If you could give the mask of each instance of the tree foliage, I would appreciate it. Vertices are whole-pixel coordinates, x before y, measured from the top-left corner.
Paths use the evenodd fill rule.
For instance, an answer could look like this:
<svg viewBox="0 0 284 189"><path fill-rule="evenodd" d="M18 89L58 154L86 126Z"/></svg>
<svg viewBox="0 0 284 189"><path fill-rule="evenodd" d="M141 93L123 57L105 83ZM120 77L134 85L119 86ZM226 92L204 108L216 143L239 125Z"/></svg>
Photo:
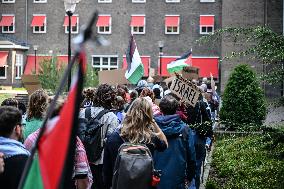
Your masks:
<svg viewBox="0 0 284 189"><path fill-rule="evenodd" d="M262 63L269 64L274 64L279 65L283 63L284 59L284 36L274 32L270 29L266 27L260 26L255 27L251 27L245 28L242 27L238 28L232 28L232 27L220 29L216 31L212 34L201 38L197 42L201 44L215 41L220 40L221 37L225 37L230 39L234 42L238 42L243 43L246 48L238 52L232 52L224 57L222 58L228 59L243 56L249 56L253 59L261 60ZM266 74L263 78L270 83L277 83L280 81L284 80L284 70L280 65L273 70Z"/></svg>
<svg viewBox="0 0 284 189"><path fill-rule="evenodd" d="M258 80L254 71L247 64L241 64L236 66L230 76L227 84L224 91L223 100L221 109L220 114L220 118L225 124L228 129L240 129L249 130L251 126L261 126L262 122L265 118L266 114L266 109L264 93L259 84Z"/></svg>
<svg viewBox="0 0 284 189"><path fill-rule="evenodd" d="M40 64L39 79L42 86L45 89L51 90L51 92L55 92L56 91L63 76L64 72L66 68L66 65L62 64L58 64L58 62L57 58L54 58L50 59L44 59ZM84 83L84 87L94 87L98 85L98 80L97 73L93 71L92 67L88 63L87 67L87 71ZM74 68L72 71L72 76L74 73ZM67 82L66 84L66 91L67 89Z"/></svg>

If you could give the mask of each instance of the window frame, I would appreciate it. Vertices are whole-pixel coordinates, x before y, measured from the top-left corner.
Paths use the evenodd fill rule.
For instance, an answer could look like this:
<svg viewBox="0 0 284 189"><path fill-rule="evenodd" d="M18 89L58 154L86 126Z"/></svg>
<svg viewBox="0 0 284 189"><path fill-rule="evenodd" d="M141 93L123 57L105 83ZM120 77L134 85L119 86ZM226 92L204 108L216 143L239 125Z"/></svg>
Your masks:
<svg viewBox="0 0 284 189"><path fill-rule="evenodd" d="M118 69L119 65L119 60L118 55L91 55L92 59L92 68L94 69L98 69L100 71L106 70L107 68L107 70ZM99 58L100 62L100 65L94 65L94 58ZM115 58L117 59L116 62L116 66L112 65L111 64L111 58ZM103 64L103 58L108 58L108 64L106 65Z"/></svg>
<svg viewBox="0 0 284 189"><path fill-rule="evenodd" d="M168 27L171 27L172 28L177 26L167 26L165 24L165 34L168 35L179 35L180 33L180 15L165 15L165 17L172 17L170 16L175 17L179 17L177 29L177 32L170 32L166 31L168 30Z"/></svg>
<svg viewBox="0 0 284 189"><path fill-rule="evenodd" d="M23 54L16 54L15 69L16 67L15 74L15 79L21 79L21 77L23 74ZM17 61L20 60L20 63ZM17 68L18 66L18 70Z"/></svg>
<svg viewBox="0 0 284 189"><path fill-rule="evenodd" d="M33 28L33 33L36 34L46 33L47 31L47 18L45 14L33 14L33 18L35 16L45 16L45 18L44 25L42 26L32 26ZM44 27L44 31L35 31L35 27L39 27L40 30L40 27Z"/></svg>
<svg viewBox="0 0 284 189"><path fill-rule="evenodd" d="M47 3L47 0L33 0L33 3Z"/></svg>
<svg viewBox="0 0 284 189"><path fill-rule="evenodd" d="M180 0L167 0L164 2L169 3L180 3Z"/></svg>
<svg viewBox="0 0 284 189"><path fill-rule="evenodd" d="M79 32L79 15L76 14L72 16L76 16L77 18L76 26L71 26L71 34L78 34ZM68 34L69 33L68 28L70 26L64 26L65 34ZM76 31L73 31L73 27L76 27ZM67 16L66 14L65 16Z"/></svg>
<svg viewBox="0 0 284 189"><path fill-rule="evenodd" d="M98 0L98 3L112 3L112 0Z"/></svg>
<svg viewBox="0 0 284 189"><path fill-rule="evenodd" d="M15 3L15 0L2 0L2 3L5 4Z"/></svg>
<svg viewBox="0 0 284 189"><path fill-rule="evenodd" d="M216 1L214 0L200 0L201 3L214 3Z"/></svg>
<svg viewBox="0 0 284 189"><path fill-rule="evenodd" d="M214 26L212 25L200 25L200 34L205 35L214 34ZM208 32L208 27L212 27L212 32ZM202 29L203 28L206 27L206 32L203 32Z"/></svg>
<svg viewBox="0 0 284 189"><path fill-rule="evenodd" d="M110 35L112 32L112 16L108 14L101 14L97 16L109 16L110 17L110 21L109 26L97 26L97 33L99 34L103 34ZM103 31L102 33L100 30L100 28L104 28L104 31L106 27L109 27L109 31L107 32Z"/></svg>
<svg viewBox="0 0 284 189"><path fill-rule="evenodd" d="M0 66L0 67L4 67L5 69L5 76L1 77L3 76L0 76L0 79L4 80L2 79L7 79L7 71L8 65L3 65L5 66Z"/></svg>
<svg viewBox="0 0 284 189"><path fill-rule="evenodd" d="M141 26L131 26L131 33L135 35L144 35L146 32L146 15L138 14L140 15L134 14L134 15L131 15L131 18L132 20L132 16L140 17L138 16L144 17L144 22L143 31L141 32L137 31L137 32L134 31L134 27L137 27L139 31L139 27L143 27Z"/></svg>
<svg viewBox="0 0 284 189"><path fill-rule="evenodd" d="M10 26L1 26L2 32L3 33L15 33L15 15L13 14L2 14L2 18L4 16L13 16L13 26L12 24L13 30L11 31L9 31L9 27L12 27ZM4 27L8 27L8 31L4 31Z"/></svg>
<svg viewBox="0 0 284 189"><path fill-rule="evenodd" d="M146 0L132 0L132 3L146 3Z"/></svg>

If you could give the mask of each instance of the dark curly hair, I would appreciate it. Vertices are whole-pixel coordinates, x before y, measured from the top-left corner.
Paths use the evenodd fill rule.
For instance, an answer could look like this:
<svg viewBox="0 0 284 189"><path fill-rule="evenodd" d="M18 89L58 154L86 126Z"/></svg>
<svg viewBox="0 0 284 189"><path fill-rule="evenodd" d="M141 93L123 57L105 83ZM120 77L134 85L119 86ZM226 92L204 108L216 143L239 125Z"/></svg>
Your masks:
<svg viewBox="0 0 284 189"><path fill-rule="evenodd" d="M46 92L42 89L39 89L32 93L29 99L28 107L27 118L29 120L33 118L39 119L43 119L44 115L45 116L48 100L48 96Z"/></svg>
<svg viewBox="0 0 284 189"><path fill-rule="evenodd" d="M100 84L96 92L95 98L96 106L102 107L106 109L110 109L112 108L112 104L114 101L116 97L116 95L115 91L110 85L106 84Z"/></svg>
<svg viewBox="0 0 284 189"><path fill-rule="evenodd" d="M19 104L18 100L14 98L8 98L4 100L1 104L1 106L12 106L18 108L18 104Z"/></svg>
<svg viewBox="0 0 284 189"><path fill-rule="evenodd" d="M145 97L149 96L152 100L154 103L155 97L153 91L148 88L144 88L141 93L140 96L141 97Z"/></svg>

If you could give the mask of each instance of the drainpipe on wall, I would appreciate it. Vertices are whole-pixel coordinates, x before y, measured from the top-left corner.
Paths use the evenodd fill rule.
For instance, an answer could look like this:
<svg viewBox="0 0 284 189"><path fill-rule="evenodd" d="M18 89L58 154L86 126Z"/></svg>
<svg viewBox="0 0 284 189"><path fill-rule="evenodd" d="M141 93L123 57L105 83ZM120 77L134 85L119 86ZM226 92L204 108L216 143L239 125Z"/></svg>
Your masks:
<svg viewBox="0 0 284 189"><path fill-rule="evenodd" d="M25 7L26 5L25 10L25 31L26 37L25 35L26 40L25 38L27 45L28 43L28 0L25 1Z"/></svg>

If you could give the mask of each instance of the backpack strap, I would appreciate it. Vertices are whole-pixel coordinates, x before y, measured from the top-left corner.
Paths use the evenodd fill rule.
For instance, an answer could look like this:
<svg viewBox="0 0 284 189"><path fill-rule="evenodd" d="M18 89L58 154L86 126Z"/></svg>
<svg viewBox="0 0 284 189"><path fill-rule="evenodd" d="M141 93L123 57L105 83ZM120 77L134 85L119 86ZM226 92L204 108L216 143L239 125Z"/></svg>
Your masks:
<svg viewBox="0 0 284 189"><path fill-rule="evenodd" d="M87 107L85 110L85 118L88 120L92 119L91 118L91 107Z"/></svg>
<svg viewBox="0 0 284 189"><path fill-rule="evenodd" d="M100 111L95 118L95 119L99 120L103 117L102 116L109 112L111 111L109 110L105 109L101 111Z"/></svg>

